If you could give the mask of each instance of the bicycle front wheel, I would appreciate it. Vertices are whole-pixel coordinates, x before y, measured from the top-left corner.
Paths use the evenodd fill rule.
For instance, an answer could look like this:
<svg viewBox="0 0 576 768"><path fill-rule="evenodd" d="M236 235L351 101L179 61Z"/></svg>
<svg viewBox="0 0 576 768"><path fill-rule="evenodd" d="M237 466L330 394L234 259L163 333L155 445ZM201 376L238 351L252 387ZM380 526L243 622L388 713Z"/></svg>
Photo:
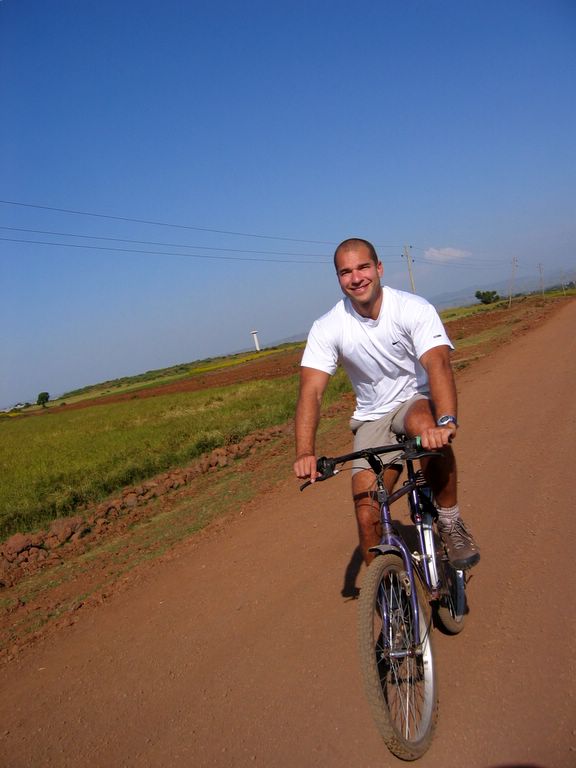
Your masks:
<svg viewBox="0 0 576 768"><path fill-rule="evenodd" d="M376 557L367 570L360 592L358 621L360 661L366 694L377 728L391 752L401 759L414 760L424 754L431 742L437 719L437 688L430 631L431 627L429 607L424 598L422 589L417 579L415 585L419 611L419 633L415 623L410 594L412 588L401 558L393 553Z"/></svg>

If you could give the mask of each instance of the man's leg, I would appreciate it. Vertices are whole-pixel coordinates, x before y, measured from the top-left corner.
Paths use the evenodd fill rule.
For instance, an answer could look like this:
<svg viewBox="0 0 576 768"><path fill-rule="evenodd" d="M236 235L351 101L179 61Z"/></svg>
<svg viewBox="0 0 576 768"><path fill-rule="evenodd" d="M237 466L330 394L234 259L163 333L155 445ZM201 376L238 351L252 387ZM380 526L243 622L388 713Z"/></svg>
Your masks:
<svg viewBox="0 0 576 768"><path fill-rule="evenodd" d="M454 453L450 445L437 452L441 454L438 458L426 457L421 460L423 473L433 492L438 510L438 530L447 548L449 559L454 566L461 569L470 568L480 560L479 548L461 518L457 498L457 468ZM411 436L420 435L423 430L435 426L435 421L430 401L422 399L413 403L406 415L404 421L406 433Z"/></svg>
<svg viewBox="0 0 576 768"><path fill-rule="evenodd" d="M375 474L370 470L361 470L354 473L352 477L352 490L356 514L360 547L367 566L375 556L369 551L370 547L376 546L380 543L382 532L380 518L379 506L376 495ZM400 474L400 469L386 468L384 475L385 488L391 492Z"/></svg>
<svg viewBox="0 0 576 768"><path fill-rule="evenodd" d="M448 446L439 452L443 458L422 458L421 464L424 475L431 487L438 505L445 508L454 507L457 503L457 470L455 457L452 447ZM407 435L414 436L421 434L425 429L435 426L435 420L432 411L430 401L426 399L419 399L412 405L405 417L404 424Z"/></svg>

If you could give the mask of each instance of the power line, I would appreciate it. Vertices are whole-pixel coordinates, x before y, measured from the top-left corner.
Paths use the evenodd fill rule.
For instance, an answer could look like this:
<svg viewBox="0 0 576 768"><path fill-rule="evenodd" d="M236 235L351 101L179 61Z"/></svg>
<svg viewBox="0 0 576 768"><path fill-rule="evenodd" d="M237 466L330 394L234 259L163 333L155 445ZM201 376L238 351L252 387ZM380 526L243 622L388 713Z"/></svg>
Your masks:
<svg viewBox="0 0 576 768"><path fill-rule="evenodd" d="M63 208L51 206L27 203L16 201L0 200L0 204L10 205L75 215L92 217L127 222L144 224L165 227L207 232L229 235L288 241L332 245L327 241L306 240L281 236L273 236L203 227L136 218Z"/></svg>
<svg viewBox="0 0 576 768"><path fill-rule="evenodd" d="M122 248L109 246L35 240L20 238L0 237L0 241L31 245L92 250L107 252L128 253L159 256L169 256L184 257L209 260L218 260L295 264L310 264L325 265L330 263L332 259L331 255L299 253L258 251L224 248L211 248L200 246L189 246L178 244L162 243L100 236L50 232L43 230L26 229L0 226L0 230L23 231L38 234L52 234L62 236L105 241L155 245L183 249L192 248L241 253L257 254L253 257L217 255L210 253L198 253L140 249L134 248ZM417 261L412 258L412 262L434 267L472 270L490 268L492 265L449 262L421 259ZM388 265L397 264L396 259L388 258L381 258L382 263ZM300 258L265 258L267 252L274 256L294 256Z"/></svg>
<svg viewBox="0 0 576 768"><path fill-rule="evenodd" d="M117 248L109 246L101 246L82 244L49 242L33 240L0 237L0 241L47 246L94 250L103 251L166 256L190 258L209 259L235 261L246 261L276 263L301 264L313 264L322 265L330 262L324 262L305 260L271 259L256 257L243 257L210 255L204 254L180 253L161 251L154 251L139 249Z"/></svg>
<svg viewBox="0 0 576 768"><path fill-rule="evenodd" d="M312 261L308 259L331 259L332 255L324 254L260 250L184 244L86 234L81 234L30 228L0 226L3 230L61 237L69 237L110 242L157 246L165 248L193 249L226 253L251 254L264 256L295 256L298 260L286 260L271 258L250 258L202 255L191 253L177 253L136 249L108 248L101 246L51 242L1 237L0 239L9 242L50 246L85 248L96 250L171 256L189 256L195 258L215 258L219 259L287 263L325 263ZM308 243L334 246L336 243L332 241L312 240L224 230L122 216L7 200L0 200L0 204L96 218L213 233L299 243ZM490 259L481 259L464 255L462 262L452 258L448 262L425 256L431 249L410 245L410 256L406 256L405 246L400 258L406 258L410 271L412 263L418 263L436 267L444 267L452 269L479 269L502 264L502 260ZM376 249L402 249L399 245L379 244ZM411 254L412 248L423 252L424 256L416 259ZM395 263L395 258L380 258L386 264Z"/></svg>
<svg viewBox="0 0 576 768"><path fill-rule="evenodd" d="M327 245L338 245L333 241L311 240L282 236L276 236L219 229L151 220L93 212L36 204L32 204L19 201L0 200L0 204L69 214L73 215L84 216L163 227L174 228L219 234L294 242ZM378 245L377 248L398 248L398 245Z"/></svg>
<svg viewBox="0 0 576 768"><path fill-rule="evenodd" d="M0 225L0 229L9 231L24 232L32 234L52 235L62 237L71 237L85 239L98 240L146 245L152 245L179 248L193 248L201 250L270 255L301 256L323 258L333 258L328 254L316 254L292 252L268 251L220 247L203 246L195 244L191 245L179 243L171 243L154 241L81 234L55 231L5 226Z"/></svg>

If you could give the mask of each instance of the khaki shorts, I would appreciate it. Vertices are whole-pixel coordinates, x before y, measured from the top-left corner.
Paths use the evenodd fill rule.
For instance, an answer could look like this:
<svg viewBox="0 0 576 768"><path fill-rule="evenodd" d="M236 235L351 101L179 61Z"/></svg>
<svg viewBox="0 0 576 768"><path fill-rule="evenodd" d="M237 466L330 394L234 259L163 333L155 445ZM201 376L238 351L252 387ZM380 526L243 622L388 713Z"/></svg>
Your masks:
<svg viewBox="0 0 576 768"><path fill-rule="evenodd" d="M404 434L404 419L412 404L419 400L430 398L426 395L422 394L417 394L392 411L374 421L362 421L352 418L350 422L350 427L354 435L354 451L390 444L396 442L397 435ZM363 469L370 469L369 464L363 459L358 459L353 462L353 474ZM400 449L397 453L392 452L385 455L384 459L386 464L396 463L402 453Z"/></svg>

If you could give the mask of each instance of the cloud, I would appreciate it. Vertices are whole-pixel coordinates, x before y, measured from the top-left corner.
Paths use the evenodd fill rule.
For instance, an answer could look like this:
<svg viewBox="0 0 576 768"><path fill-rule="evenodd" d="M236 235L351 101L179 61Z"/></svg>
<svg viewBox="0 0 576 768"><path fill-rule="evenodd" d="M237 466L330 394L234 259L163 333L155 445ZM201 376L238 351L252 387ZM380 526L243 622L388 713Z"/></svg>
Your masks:
<svg viewBox="0 0 576 768"><path fill-rule="evenodd" d="M462 261L473 254L470 252L465 250L449 247L443 248L430 248L426 249L424 256L427 260L445 264Z"/></svg>

